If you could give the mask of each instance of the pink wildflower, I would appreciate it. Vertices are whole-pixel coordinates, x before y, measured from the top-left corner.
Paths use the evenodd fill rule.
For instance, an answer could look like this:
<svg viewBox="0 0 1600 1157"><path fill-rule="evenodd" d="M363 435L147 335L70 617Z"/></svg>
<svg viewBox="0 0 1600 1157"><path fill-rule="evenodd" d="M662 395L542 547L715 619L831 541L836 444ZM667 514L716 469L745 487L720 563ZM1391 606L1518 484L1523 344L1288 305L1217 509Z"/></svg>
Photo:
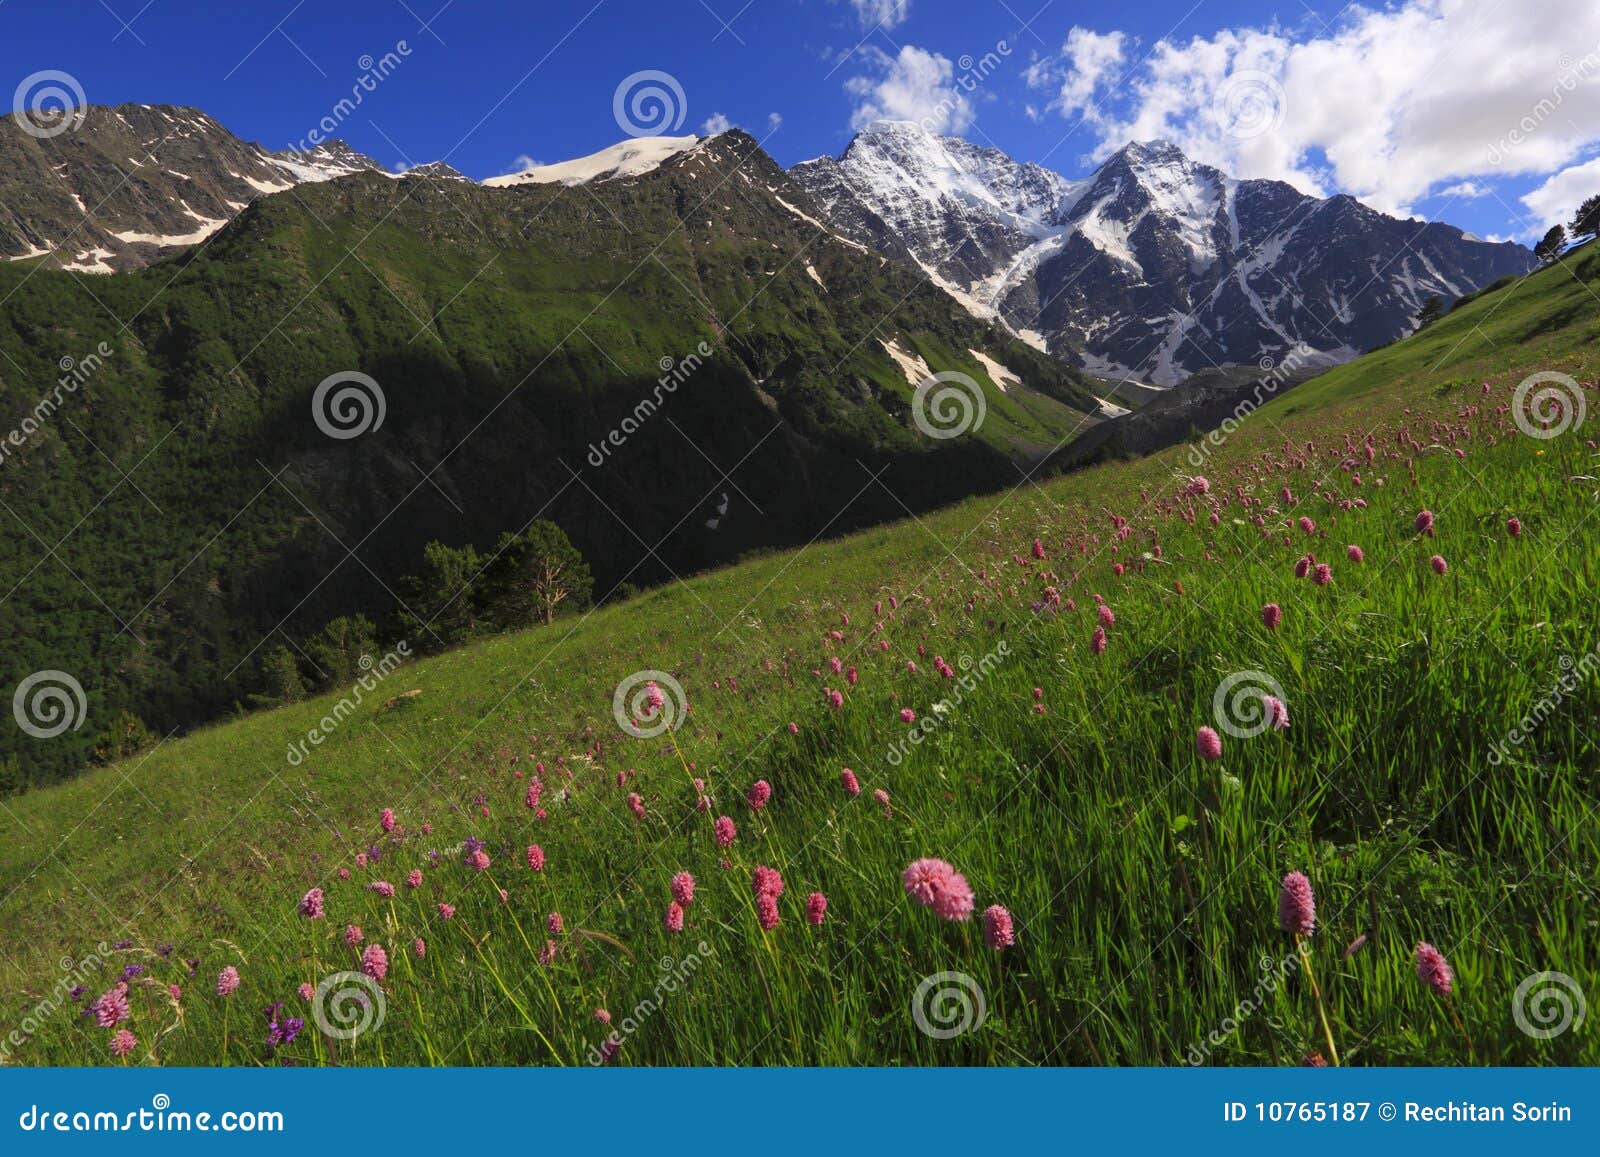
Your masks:
<svg viewBox="0 0 1600 1157"><path fill-rule="evenodd" d="M298 994L303 1001L311 1001L315 995L315 988L310 982L304 982L298 988Z"/></svg>
<svg viewBox="0 0 1600 1157"><path fill-rule="evenodd" d="M131 1017L126 984L120 983L97 998L92 1007L97 1025L102 1028L110 1028Z"/></svg>
<svg viewBox="0 0 1600 1157"><path fill-rule="evenodd" d="M761 810L771 797L772 789L769 783L763 779L755 782L748 791L747 798L750 808L755 811Z"/></svg>
<svg viewBox="0 0 1600 1157"><path fill-rule="evenodd" d="M1271 631L1276 631L1282 617L1282 611L1277 603L1269 603L1262 607L1261 615L1264 625Z"/></svg>
<svg viewBox="0 0 1600 1157"><path fill-rule="evenodd" d="M685 916L684 909L678 901L669 901L664 920L664 925L667 930L675 933L683 931Z"/></svg>
<svg viewBox="0 0 1600 1157"><path fill-rule="evenodd" d="M392 808L385 808L381 810L380 823L383 831L388 832L393 832L395 825L395 817Z"/></svg>
<svg viewBox="0 0 1600 1157"><path fill-rule="evenodd" d="M753 872L752 881L753 892L758 897L765 895L769 895L775 898L781 895L784 889L784 884L780 872L764 865L757 865Z"/></svg>
<svg viewBox="0 0 1600 1157"><path fill-rule="evenodd" d="M299 907L300 915L307 919L314 920L323 918L325 913L323 892L321 888L311 888L303 897Z"/></svg>
<svg viewBox="0 0 1600 1157"><path fill-rule="evenodd" d="M1436 948L1427 942L1421 940L1414 949L1414 954L1417 974L1423 983L1441 997L1448 996L1452 989L1454 974L1447 960Z"/></svg>
<svg viewBox="0 0 1600 1157"><path fill-rule="evenodd" d="M545 863L545 855L541 847L537 844L528 846L526 853L527 862L530 868L535 871L542 871Z"/></svg>
<svg viewBox="0 0 1600 1157"><path fill-rule="evenodd" d="M1435 515L1429 510L1425 509L1418 513L1414 522L1415 531L1420 534L1425 534L1431 537L1434 536Z"/></svg>
<svg viewBox="0 0 1600 1157"><path fill-rule="evenodd" d="M1353 544L1349 544L1346 549L1347 559L1353 563L1360 564L1364 562L1364 553L1359 545Z"/></svg>
<svg viewBox="0 0 1600 1157"><path fill-rule="evenodd" d="M1311 577L1314 584L1320 586L1328 585L1331 581L1331 566L1326 563L1318 563L1315 568Z"/></svg>
<svg viewBox="0 0 1600 1157"><path fill-rule="evenodd" d="M1196 750L1201 757L1209 761L1214 761L1220 758L1222 754L1222 747L1221 738L1215 730L1208 726L1203 726L1198 729L1196 739Z"/></svg>
<svg viewBox="0 0 1600 1157"><path fill-rule="evenodd" d="M423 876L421 870L413 869L408 873L405 883L408 888L413 889L420 887L423 881Z"/></svg>
<svg viewBox="0 0 1600 1157"><path fill-rule="evenodd" d="M1008 910L1001 905L995 904L986 908L983 914L984 933L986 942L991 949L1001 950L1013 946L1015 937L1012 917Z"/></svg>
<svg viewBox="0 0 1600 1157"><path fill-rule="evenodd" d="M714 823L714 838L718 847L726 848L732 845L738 834L733 820L727 816L721 816Z"/></svg>
<svg viewBox="0 0 1600 1157"><path fill-rule="evenodd" d="M756 905L758 922L763 931L770 931L778 925L780 917L777 901L774 896L764 894L756 898Z"/></svg>
<svg viewBox="0 0 1600 1157"><path fill-rule="evenodd" d="M1448 569L1448 565L1445 559L1441 555L1435 554L1430 558L1430 564L1435 573L1441 575L1445 574Z"/></svg>
<svg viewBox="0 0 1600 1157"><path fill-rule="evenodd" d="M344 935L344 939L349 947L354 948L364 941L364 932L358 925L347 925Z"/></svg>
<svg viewBox="0 0 1600 1157"><path fill-rule="evenodd" d="M695 881L693 875L687 871L681 871L672 878L671 885L671 892L675 900L680 904L686 907L693 903L695 892Z"/></svg>
<svg viewBox="0 0 1600 1157"><path fill-rule="evenodd" d="M231 965L223 968L219 974L216 984L216 992L218 996L223 997L229 996L236 991L240 983L240 978L236 967Z"/></svg>
<svg viewBox="0 0 1600 1157"><path fill-rule="evenodd" d="M119 1031L112 1037L109 1047L112 1055L120 1058L125 1057L134 1051L137 1046L137 1039L131 1031L124 1029Z"/></svg>
<svg viewBox="0 0 1600 1157"><path fill-rule="evenodd" d="M371 944L363 951L361 963L361 971L370 978L380 981L385 978L388 968L388 959L385 950L379 944Z"/></svg>
<svg viewBox="0 0 1600 1157"><path fill-rule="evenodd" d="M807 898L807 920L814 926L821 926L824 920L828 902L826 896L821 892L813 892Z"/></svg>
<svg viewBox="0 0 1600 1157"><path fill-rule="evenodd" d="M456 910L452 905L442 902L437 905L437 911L442 920L452 920Z"/></svg>
<svg viewBox="0 0 1600 1157"><path fill-rule="evenodd" d="M1315 923L1315 908L1313 892L1308 877L1297 871L1291 871L1282 878L1279 900L1279 921L1281 930L1298 935L1309 936L1313 934Z"/></svg>
<svg viewBox="0 0 1600 1157"><path fill-rule="evenodd" d="M854 797L860 794L861 788L858 780L852 769L844 768L840 777L843 788L849 796Z"/></svg>
<svg viewBox="0 0 1600 1157"><path fill-rule="evenodd" d="M558 911L549 913L547 920L547 930L551 936L561 935L564 931L564 921L562 916Z"/></svg>

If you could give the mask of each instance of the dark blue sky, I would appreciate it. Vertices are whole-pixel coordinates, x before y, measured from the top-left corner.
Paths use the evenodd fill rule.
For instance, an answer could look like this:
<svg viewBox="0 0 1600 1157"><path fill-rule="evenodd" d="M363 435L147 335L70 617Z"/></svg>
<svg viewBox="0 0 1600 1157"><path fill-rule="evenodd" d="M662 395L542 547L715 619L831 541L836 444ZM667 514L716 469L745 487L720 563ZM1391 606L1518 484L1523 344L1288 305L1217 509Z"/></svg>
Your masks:
<svg viewBox="0 0 1600 1157"><path fill-rule="evenodd" d="M1319 122L1374 114L1342 104L1376 82L1356 74L1310 99L1328 107L1310 109L1285 61L1287 47L1326 45L1362 61L1349 12L1322 0L1156 0L1133 7L1044 0L403 0L212 0L0 0L0 82L8 91L42 69L68 72L91 103L174 103L201 107L241 136L280 148L302 140L356 85L370 59L407 48L402 61L336 129L353 146L392 167L443 158L478 179L509 171L524 157L548 163L597 150L621 138L612 100L622 79L647 69L668 73L682 90L680 132L698 132L715 116L748 128L785 164L844 147L855 124L874 113L930 115L945 129L1076 176L1127 131L1172 123L1182 144L1216 135L1196 120L1215 116L1218 76L1205 74L1221 53L1224 83L1265 76L1269 100L1291 99L1287 121L1264 128L1294 134L1289 160L1262 152L1267 136L1216 145L1204 159L1278 176L1291 164L1322 192L1353 191L1385 209L1407 208L1486 233L1524 233L1539 222L1519 198L1558 170L1592 155L1586 140L1528 158L1520 175L1504 164L1488 174L1469 171L1497 136L1493 112L1474 141L1393 180L1349 158L1350 142ZM1410 0L1407 9L1446 9L1473 0ZM1402 124L1372 149L1409 147ZM1503 120L1515 125L1521 98L1507 98ZM1242 46L1245 29L1263 30L1257 47ZM1092 35L1067 52L1074 27ZM1172 60L1161 46L1188 48Z"/></svg>

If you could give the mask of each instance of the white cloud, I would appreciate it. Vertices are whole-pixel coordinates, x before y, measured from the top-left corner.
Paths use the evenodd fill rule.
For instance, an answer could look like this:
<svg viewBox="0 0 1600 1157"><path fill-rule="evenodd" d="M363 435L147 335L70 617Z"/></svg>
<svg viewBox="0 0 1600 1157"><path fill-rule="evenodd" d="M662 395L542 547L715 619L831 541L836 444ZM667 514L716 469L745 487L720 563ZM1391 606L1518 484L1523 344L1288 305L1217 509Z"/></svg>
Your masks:
<svg viewBox="0 0 1600 1157"><path fill-rule="evenodd" d="M1464 181L1439 190L1434 195L1445 198L1452 198L1469 200L1482 198L1489 195L1491 191L1488 186L1476 181Z"/></svg>
<svg viewBox="0 0 1600 1157"><path fill-rule="evenodd" d="M515 158L511 166L504 172L511 174L522 172L541 166L541 162L529 155L523 154Z"/></svg>
<svg viewBox="0 0 1600 1157"><path fill-rule="evenodd" d="M1600 193L1600 158L1569 167L1553 175L1521 199L1539 225L1533 232L1540 233L1556 224L1568 225L1581 203L1589 197Z"/></svg>
<svg viewBox="0 0 1600 1157"><path fill-rule="evenodd" d="M1439 185L1523 174L1544 174L1571 164L1600 136L1600 10L1592 0L1546 0L1519 6L1484 0L1405 0L1382 11L1353 6L1336 26L1308 39L1271 29L1228 29L1184 42L1160 41L1122 89L1113 88L1124 45L1116 37L1074 28L1054 69L1035 67L1029 79L1054 90L1052 107L1075 120L1081 115L1095 136L1094 156L1103 157L1132 139L1165 137L1195 157L1243 177L1277 177L1311 193L1349 192L1388 212L1402 212Z"/></svg>
<svg viewBox="0 0 1600 1157"><path fill-rule="evenodd" d="M702 134L712 136L728 131L733 127L733 123L724 115L719 112L714 112L701 126Z"/></svg>
<svg viewBox="0 0 1600 1157"><path fill-rule="evenodd" d="M893 59L875 49L869 57L881 75L874 77L855 77L846 82L846 89L857 101L851 125L859 130L875 120L903 120L920 122L931 133L961 133L973 122L973 109L970 100L953 84L954 68L949 58L906 44Z"/></svg>
<svg viewBox="0 0 1600 1157"><path fill-rule="evenodd" d="M903 23L908 18L911 0L850 0L862 27L869 30L874 29L880 26L887 30L892 29Z"/></svg>
<svg viewBox="0 0 1600 1157"><path fill-rule="evenodd" d="M777 112L772 112L768 114L768 133L776 132L781 126L783 122L783 118L781 114Z"/></svg>

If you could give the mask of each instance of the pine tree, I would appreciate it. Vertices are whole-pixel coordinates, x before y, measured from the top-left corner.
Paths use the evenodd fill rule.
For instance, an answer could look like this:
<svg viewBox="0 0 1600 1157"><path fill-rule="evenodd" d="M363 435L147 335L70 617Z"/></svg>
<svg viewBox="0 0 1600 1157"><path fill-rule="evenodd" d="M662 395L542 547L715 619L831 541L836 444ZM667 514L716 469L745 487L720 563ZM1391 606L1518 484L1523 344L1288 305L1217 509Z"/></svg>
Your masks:
<svg viewBox="0 0 1600 1157"><path fill-rule="evenodd" d="M1567 234L1565 229L1561 224L1552 226L1535 248L1534 252L1537 259L1547 264L1555 260L1565 247L1567 240Z"/></svg>
<svg viewBox="0 0 1600 1157"><path fill-rule="evenodd" d="M1570 226L1570 231L1574 238L1593 237L1600 232L1600 193L1585 200L1575 214Z"/></svg>
<svg viewBox="0 0 1600 1157"><path fill-rule="evenodd" d="M1418 331L1422 330L1444 315L1445 309L1444 303L1441 297L1435 295L1429 297L1422 305L1415 316L1416 326Z"/></svg>
<svg viewBox="0 0 1600 1157"><path fill-rule="evenodd" d="M466 642L478 629L482 562L471 543L457 549L435 541L425 546L421 573L401 580L398 591L402 604L398 614L401 633L416 650L436 650Z"/></svg>
<svg viewBox="0 0 1600 1157"><path fill-rule="evenodd" d="M514 627L533 622L550 623L559 609L575 609L587 606L591 602L593 581L589 566L558 525L545 520L537 520L522 535L503 534L496 548L497 557L486 572L485 611L501 627Z"/></svg>

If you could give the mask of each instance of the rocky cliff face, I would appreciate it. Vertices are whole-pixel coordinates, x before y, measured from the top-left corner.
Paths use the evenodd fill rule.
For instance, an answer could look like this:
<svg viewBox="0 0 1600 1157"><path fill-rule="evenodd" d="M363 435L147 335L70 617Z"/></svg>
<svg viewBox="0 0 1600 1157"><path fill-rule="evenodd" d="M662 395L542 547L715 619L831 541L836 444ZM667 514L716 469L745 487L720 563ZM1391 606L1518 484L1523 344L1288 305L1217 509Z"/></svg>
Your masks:
<svg viewBox="0 0 1600 1157"><path fill-rule="evenodd" d="M1454 298L1506 274L1521 274L1535 267L1531 252L1516 244L1484 242L1448 225L1385 217L1347 196L1314 199L1281 182L1234 179L1163 142L1131 143L1080 182L962 140L930 134L915 124L886 121L858 135L841 157L804 162L790 171L842 233L919 268L977 311L999 318L1031 342L1094 372L1172 385L1202 368L1280 358L1302 344L1323 364L1340 361L1409 333L1416 308L1431 295Z"/></svg>

